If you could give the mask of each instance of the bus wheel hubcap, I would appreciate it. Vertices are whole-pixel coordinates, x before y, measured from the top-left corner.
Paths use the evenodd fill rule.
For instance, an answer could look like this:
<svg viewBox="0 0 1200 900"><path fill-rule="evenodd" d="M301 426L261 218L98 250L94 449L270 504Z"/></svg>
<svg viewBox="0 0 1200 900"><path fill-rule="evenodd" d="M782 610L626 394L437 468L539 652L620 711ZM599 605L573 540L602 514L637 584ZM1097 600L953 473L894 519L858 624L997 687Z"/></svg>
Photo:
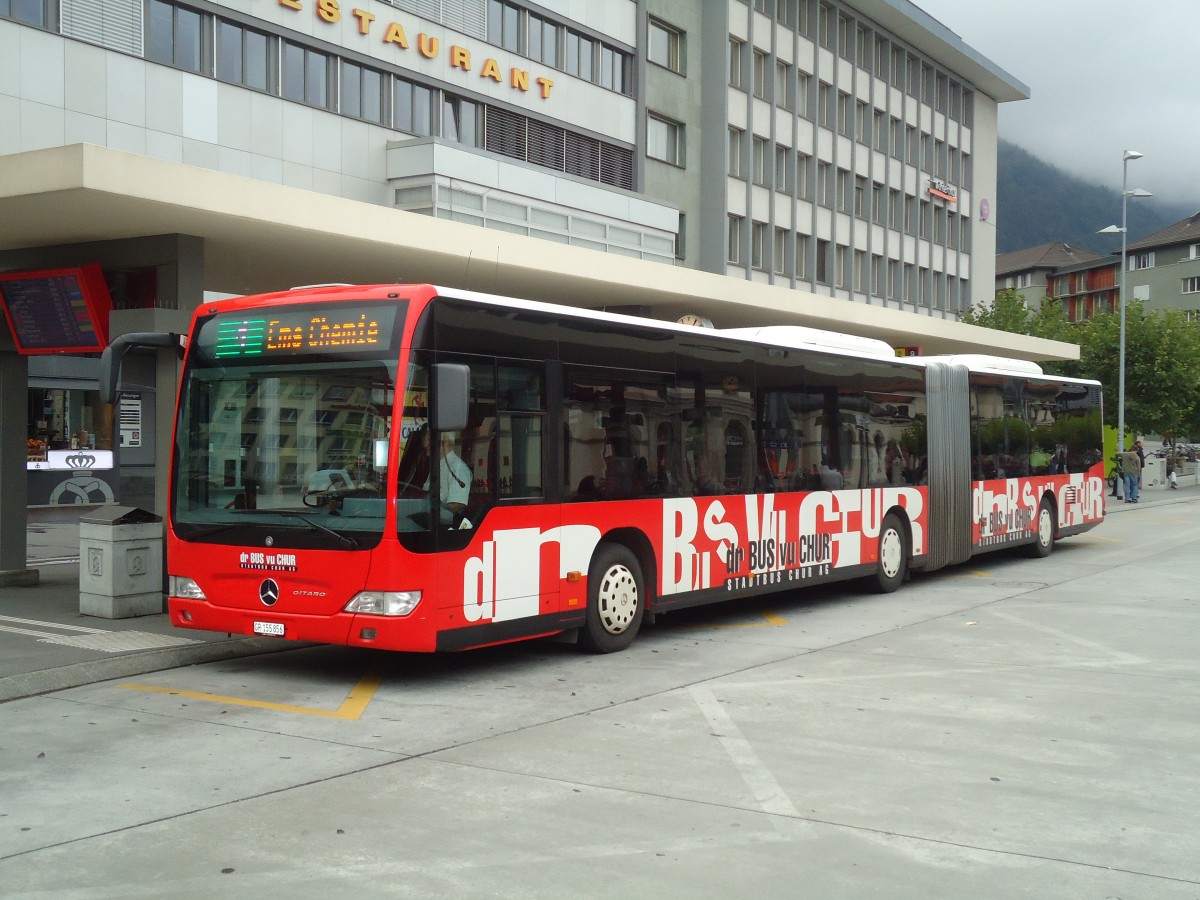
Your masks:
<svg viewBox="0 0 1200 900"><path fill-rule="evenodd" d="M602 580L597 596L599 617L606 631L612 634L620 634L628 628L637 612L639 599L636 582L631 571L624 566L614 566L606 572Z"/></svg>

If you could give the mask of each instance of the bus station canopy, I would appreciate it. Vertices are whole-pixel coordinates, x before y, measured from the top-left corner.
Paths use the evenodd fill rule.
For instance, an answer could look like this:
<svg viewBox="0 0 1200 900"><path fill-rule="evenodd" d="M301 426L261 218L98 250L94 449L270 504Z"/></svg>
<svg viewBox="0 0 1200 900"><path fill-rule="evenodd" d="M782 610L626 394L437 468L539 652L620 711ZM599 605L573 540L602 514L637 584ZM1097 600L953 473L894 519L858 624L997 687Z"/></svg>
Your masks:
<svg viewBox="0 0 1200 900"><path fill-rule="evenodd" d="M203 239L203 288L217 293L244 294L273 291L304 284L423 282L595 309L641 310L654 318L672 320L686 313L704 315L721 328L800 325L880 339L895 347L919 347L922 354L981 353L1031 360L1078 359L1077 345L1008 333L875 305L559 244L259 180L84 144L0 156L0 251L178 234Z"/></svg>

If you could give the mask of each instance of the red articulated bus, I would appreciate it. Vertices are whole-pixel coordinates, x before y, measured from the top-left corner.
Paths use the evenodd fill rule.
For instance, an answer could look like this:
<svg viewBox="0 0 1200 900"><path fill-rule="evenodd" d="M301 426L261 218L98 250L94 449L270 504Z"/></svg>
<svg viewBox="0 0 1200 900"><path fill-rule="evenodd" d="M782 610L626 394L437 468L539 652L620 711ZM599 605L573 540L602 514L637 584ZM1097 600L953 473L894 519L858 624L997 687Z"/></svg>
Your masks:
<svg viewBox="0 0 1200 900"><path fill-rule="evenodd" d="M166 553L171 621L179 627L408 651L458 650L574 631L585 648L607 653L628 647L647 617L701 604L859 577L881 592L896 590L913 570L935 570L989 550L1018 546L1045 557L1058 538L1091 529L1104 518L1101 393L1098 383L1044 375L1035 364L987 357L900 358L883 342L788 326L718 330L421 285L316 287L202 304L186 341L172 460ZM131 347L182 344L175 335L135 334L118 338L104 354L105 384L113 392L122 355Z"/></svg>

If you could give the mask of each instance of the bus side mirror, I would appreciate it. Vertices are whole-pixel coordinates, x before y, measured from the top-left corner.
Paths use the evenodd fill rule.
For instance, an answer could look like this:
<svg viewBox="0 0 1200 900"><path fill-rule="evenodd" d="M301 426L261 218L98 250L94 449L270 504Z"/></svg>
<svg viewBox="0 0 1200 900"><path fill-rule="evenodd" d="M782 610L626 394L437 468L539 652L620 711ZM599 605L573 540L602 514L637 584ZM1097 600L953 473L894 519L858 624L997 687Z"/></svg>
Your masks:
<svg viewBox="0 0 1200 900"><path fill-rule="evenodd" d="M121 363L127 351L134 348L173 349L181 359L183 355L183 340L179 333L130 333L116 337L102 352L99 383L101 402L105 404L112 404L116 402Z"/></svg>
<svg viewBox="0 0 1200 900"><path fill-rule="evenodd" d="M433 392L432 427L438 431L460 431L466 428L468 421L470 381L470 367L462 364L438 363L433 366Z"/></svg>

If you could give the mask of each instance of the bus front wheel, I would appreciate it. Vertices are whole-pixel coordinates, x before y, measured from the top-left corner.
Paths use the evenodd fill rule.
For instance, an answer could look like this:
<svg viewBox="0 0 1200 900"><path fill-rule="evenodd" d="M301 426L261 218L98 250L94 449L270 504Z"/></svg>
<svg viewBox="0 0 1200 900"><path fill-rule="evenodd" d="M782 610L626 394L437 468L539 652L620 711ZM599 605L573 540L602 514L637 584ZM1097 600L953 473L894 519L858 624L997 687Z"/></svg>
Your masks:
<svg viewBox="0 0 1200 900"><path fill-rule="evenodd" d="M598 653L610 653L625 649L632 643L640 627L644 613L644 592L642 571L635 555L626 547L616 544L601 544L593 555L588 574L588 600L585 625L579 631L579 644L583 649Z"/></svg>
<svg viewBox="0 0 1200 900"><path fill-rule="evenodd" d="M907 534L900 520L895 514L889 514L884 519L879 536L878 565L873 581L873 585L878 593L890 593L896 591L906 578L908 563Z"/></svg>

